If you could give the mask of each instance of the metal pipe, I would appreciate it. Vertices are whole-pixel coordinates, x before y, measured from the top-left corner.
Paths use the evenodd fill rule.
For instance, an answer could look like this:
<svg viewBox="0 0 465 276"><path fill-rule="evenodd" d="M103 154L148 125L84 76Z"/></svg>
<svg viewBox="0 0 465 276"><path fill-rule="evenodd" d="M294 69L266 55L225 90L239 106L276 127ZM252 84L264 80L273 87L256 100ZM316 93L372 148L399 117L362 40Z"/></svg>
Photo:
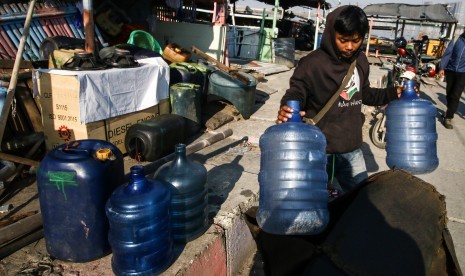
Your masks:
<svg viewBox="0 0 465 276"><path fill-rule="evenodd" d="M93 17L92 0L83 0L83 19L85 38L85 51L87 52L94 53L95 49L95 30Z"/></svg>
<svg viewBox="0 0 465 276"><path fill-rule="evenodd" d="M19 48L21 38L21 34L14 28L12 28L8 25L4 25L4 29L5 29L8 35L8 36L14 44L16 48ZM25 60L29 59L28 58L28 56L23 51L22 55Z"/></svg>
<svg viewBox="0 0 465 276"><path fill-rule="evenodd" d="M47 37L51 37L54 36L54 35L50 29L48 25L47 27L47 23L46 21L41 19L40 21L39 19L39 22L42 28L46 34Z"/></svg>
<svg viewBox="0 0 465 276"><path fill-rule="evenodd" d="M33 16L34 18L38 18L51 17L60 15L64 15L75 14L76 12L76 8L72 7L66 7L59 11L50 11L48 12L46 11L38 13ZM26 18L26 14L7 14L5 15L0 15L0 22L12 21L16 21L17 20L22 21Z"/></svg>
<svg viewBox="0 0 465 276"><path fill-rule="evenodd" d="M52 34L52 36L58 36L59 34L56 29L53 23L49 17L48 19L44 19L45 23L51 32Z"/></svg>
<svg viewBox="0 0 465 276"><path fill-rule="evenodd" d="M366 56L368 56L369 52L370 43L371 35L373 24L373 16L370 17L369 29L367 41L366 48Z"/></svg>
<svg viewBox="0 0 465 276"><path fill-rule="evenodd" d="M41 41L47 37L48 37L40 24L36 19L35 21L33 21L31 25L33 25L37 30L40 35Z"/></svg>
<svg viewBox="0 0 465 276"><path fill-rule="evenodd" d="M38 34L37 35L36 30L34 26L31 21L30 31L30 35L33 41L37 46L38 47L40 47L41 43L41 41ZM21 26L20 29L21 33L23 30L23 29ZM30 44L33 44L31 41Z"/></svg>
<svg viewBox="0 0 465 276"><path fill-rule="evenodd" d="M318 2L318 5L316 19L315 33L314 38L314 45L313 50L316 50L318 45L318 39L319 31L320 25L319 27L320 11L320 2Z"/></svg>
<svg viewBox="0 0 465 276"><path fill-rule="evenodd" d="M77 38L81 38L80 34L79 33L76 29L74 25L73 20L72 21L71 16L67 16L63 19L65 20L67 24L70 28L73 33L73 36Z"/></svg>
<svg viewBox="0 0 465 276"><path fill-rule="evenodd" d="M232 129L226 129L225 131L215 134L210 137L200 141L194 144L188 145L186 148L186 154L189 155L198 151L219 141L223 140L228 137L232 135L233 133ZM151 174L155 172L160 166L174 159L175 155L174 153L166 156L162 158L148 164L144 166L144 171L146 175ZM125 182L129 181L130 174L125 174Z"/></svg>
<svg viewBox="0 0 465 276"><path fill-rule="evenodd" d="M0 43L6 51L9 57L11 58L15 56L16 55L15 48L12 48L12 44L3 28L0 25Z"/></svg>
<svg viewBox="0 0 465 276"><path fill-rule="evenodd" d="M275 0L274 13L272 25L273 37L273 38L277 38L278 34L275 29L276 29L277 19L277 15L279 7L279 0Z"/></svg>
<svg viewBox="0 0 465 276"><path fill-rule="evenodd" d="M66 20L67 20L69 25L74 27L74 21L76 21L76 16L70 16L72 17L67 17ZM81 29L82 28L74 28L78 34L76 37L79 38L83 39L85 38L84 34Z"/></svg>
<svg viewBox="0 0 465 276"><path fill-rule="evenodd" d="M1 40L0 42L0 59L9 59L9 56L7 50L3 47L2 42Z"/></svg>
<svg viewBox="0 0 465 276"><path fill-rule="evenodd" d="M59 35L63 36L67 36L69 34L67 34L65 29L61 23L62 22L59 22L58 18L52 18L51 20L53 23L59 34Z"/></svg>
<svg viewBox="0 0 465 276"><path fill-rule="evenodd" d="M32 39L29 39L29 43L26 44L29 46L30 51L26 53L25 54L30 58L28 59L33 60L33 56L34 56L38 58L39 56L39 52L40 42L38 42L34 43L36 38L35 35L31 29L30 27L30 31L29 34ZM24 30L21 25L17 24L16 23L15 30L18 30L19 35L22 36L24 31ZM32 49L32 54L31 52Z"/></svg>
<svg viewBox="0 0 465 276"><path fill-rule="evenodd" d="M58 20L58 21L65 30L66 34L70 37L74 37L74 35L72 31L68 25L65 19L63 18L65 17L61 17L56 19Z"/></svg>

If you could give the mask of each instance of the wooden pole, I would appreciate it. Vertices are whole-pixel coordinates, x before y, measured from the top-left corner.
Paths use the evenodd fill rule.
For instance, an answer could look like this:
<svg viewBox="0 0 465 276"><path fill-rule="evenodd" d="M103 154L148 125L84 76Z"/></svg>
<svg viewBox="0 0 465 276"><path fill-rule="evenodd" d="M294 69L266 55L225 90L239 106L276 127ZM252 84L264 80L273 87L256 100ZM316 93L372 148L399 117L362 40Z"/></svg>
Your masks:
<svg viewBox="0 0 465 276"><path fill-rule="evenodd" d="M232 70L227 66L223 64L217 60L209 56L194 46L192 46L192 52L198 55L202 58L210 62L214 63L217 68L221 71L225 73L238 80L247 85L251 82L250 81L246 76L239 74L236 70Z"/></svg>
<svg viewBox="0 0 465 276"><path fill-rule="evenodd" d="M20 220L14 223L4 227L0 228L0 246L2 246L10 241L20 237L29 233L34 230L42 227L42 216L40 212Z"/></svg>
<svg viewBox="0 0 465 276"><path fill-rule="evenodd" d="M40 164L40 162L38 161L13 155L1 152L0 153L0 159L22 164L30 166L38 167Z"/></svg>
<svg viewBox="0 0 465 276"><path fill-rule="evenodd" d="M373 24L373 16L371 16L370 19L369 29L367 41L366 52L366 56L370 55L369 54L369 50L370 42L371 35Z"/></svg>
<svg viewBox="0 0 465 276"><path fill-rule="evenodd" d="M41 139L37 141L31 149L26 153L25 157L28 163L34 161L30 159L33 155L37 151L44 141L44 138L41 138ZM9 177L8 182L9 183L11 183L17 175L21 173L25 165L27 165L28 164L18 163L20 164L16 167L15 172L12 176ZM40 163L37 164L40 165Z"/></svg>
<svg viewBox="0 0 465 276"><path fill-rule="evenodd" d="M6 98L4 102L3 109L1 110L0 117L1 122L0 127L0 145L1 145L3 138L6 125L11 106L13 102L16 87L18 79L18 73L20 66L26 40L29 35L29 32L36 0L31 0L28 9L27 13L23 32L21 37L20 42L16 56L11 78L7 92Z"/></svg>
<svg viewBox="0 0 465 276"><path fill-rule="evenodd" d="M83 20L85 36L85 51L87 52L94 53L95 49L95 35L93 15L92 0L83 0Z"/></svg>
<svg viewBox="0 0 465 276"><path fill-rule="evenodd" d="M197 142L193 144L188 145L186 148L186 154L189 155L218 142L225 139L233 134L233 132L231 129L227 129L222 132L217 133L207 138ZM159 159L144 166L144 172L147 174L151 174L155 172L160 166L174 159L175 155L176 154L172 153ZM125 174L125 181L128 181L130 177L130 174Z"/></svg>
<svg viewBox="0 0 465 276"><path fill-rule="evenodd" d="M404 34L405 24L405 20L403 20L402 23L401 35L403 38Z"/></svg>
<svg viewBox="0 0 465 276"><path fill-rule="evenodd" d="M265 21L265 8L263 8L262 15L260 30L259 43L259 47L257 53L256 59L259 60L261 60L263 51L264 44L266 39L266 33L264 29Z"/></svg>
<svg viewBox="0 0 465 276"><path fill-rule="evenodd" d="M278 34L279 33L275 31L277 22L277 15L279 7L279 0L275 0L274 13L272 28L273 32L273 38L277 38Z"/></svg>
<svg viewBox="0 0 465 276"><path fill-rule="evenodd" d="M317 48L318 43L319 27L320 8L320 2L318 2L317 12L316 19L315 33L314 40L314 45L313 50L316 50Z"/></svg>

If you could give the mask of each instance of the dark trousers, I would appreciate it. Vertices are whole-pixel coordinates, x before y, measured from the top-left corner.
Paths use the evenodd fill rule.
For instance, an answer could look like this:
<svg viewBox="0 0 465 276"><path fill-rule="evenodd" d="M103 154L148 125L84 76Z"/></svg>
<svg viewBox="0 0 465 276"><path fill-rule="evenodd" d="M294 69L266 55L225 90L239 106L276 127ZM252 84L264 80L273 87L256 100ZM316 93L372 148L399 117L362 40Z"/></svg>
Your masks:
<svg viewBox="0 0 465 276"><path fill-rule="evenodd" d="M447 84L446 86L446 90L447 110L445 114L445 118L452 119L458 108L460 101L461 94L464 90L465 86L465 73L460 73L452 71L446 70L445 75Z"/></svg>

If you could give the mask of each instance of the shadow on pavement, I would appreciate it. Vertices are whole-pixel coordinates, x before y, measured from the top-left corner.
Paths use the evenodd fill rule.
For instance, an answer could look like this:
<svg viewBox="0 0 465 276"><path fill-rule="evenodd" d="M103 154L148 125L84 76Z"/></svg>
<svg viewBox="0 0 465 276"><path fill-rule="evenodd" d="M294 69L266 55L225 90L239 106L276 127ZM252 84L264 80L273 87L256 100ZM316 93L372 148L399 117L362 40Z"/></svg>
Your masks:
<svg viewBox="0 0 465 276"><path fill-rule="evenodd" d="M379 166L375 159L374 155L370 147L373 146L374 148L374 145L371 145L365 142L363 142L361 149L362 149L364 156L367 169L368 172L375 172L379 171Z"/></svg>

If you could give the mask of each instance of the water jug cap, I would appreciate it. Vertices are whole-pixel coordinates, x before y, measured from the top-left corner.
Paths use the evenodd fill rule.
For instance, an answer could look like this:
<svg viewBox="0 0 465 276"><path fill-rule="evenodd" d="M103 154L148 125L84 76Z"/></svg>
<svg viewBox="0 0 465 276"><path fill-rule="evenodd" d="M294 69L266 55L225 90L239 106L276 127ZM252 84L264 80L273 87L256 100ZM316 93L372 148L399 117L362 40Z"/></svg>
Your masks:
<svg viewBox="0 0 465 276"><path fill-rule="evenodd" d="M96 158L103 161L107 160L111 156L112 152L109 148L103 148L98 150L97 150L96 154Z"/></svg>

